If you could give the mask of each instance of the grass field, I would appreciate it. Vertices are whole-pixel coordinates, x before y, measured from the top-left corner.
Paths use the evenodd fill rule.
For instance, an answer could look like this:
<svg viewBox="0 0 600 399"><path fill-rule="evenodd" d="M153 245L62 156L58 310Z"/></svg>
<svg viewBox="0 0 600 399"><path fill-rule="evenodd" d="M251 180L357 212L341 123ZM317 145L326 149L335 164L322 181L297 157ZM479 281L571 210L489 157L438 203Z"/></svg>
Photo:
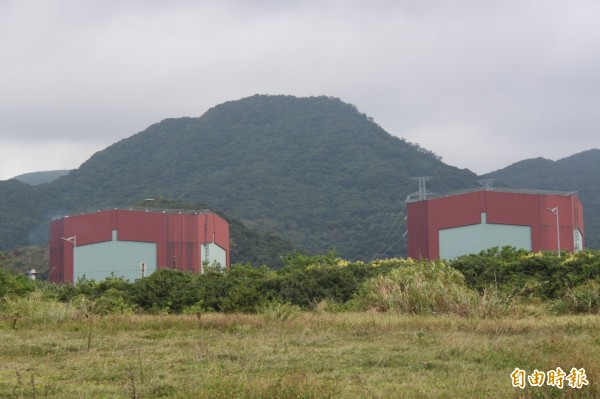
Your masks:
<svg viewBox="0 0 600 399"><path fill-rule="evenodd" d="M276 315L208 314L201 315L113 316L55 322L0 321L0 398L300 398L447 398L558 397L600 397L600 316L556 316L506 317L491 319L465 318L453 316L397 316L392 314L305 312L280 317ZM566 379L564 388L527 386L523 389L513 387L510 374L517 367L531 374L534 370L547 371L560 367L568 374L573 367L585 369L588 385L579 389L568 387Z"/></svg>

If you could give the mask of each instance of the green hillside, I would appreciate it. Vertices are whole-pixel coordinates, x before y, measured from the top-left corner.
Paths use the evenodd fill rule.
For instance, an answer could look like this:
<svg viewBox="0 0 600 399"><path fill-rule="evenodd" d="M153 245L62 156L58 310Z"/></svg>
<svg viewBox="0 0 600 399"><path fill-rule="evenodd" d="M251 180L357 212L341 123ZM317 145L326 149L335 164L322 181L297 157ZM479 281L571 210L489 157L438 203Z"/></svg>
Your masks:
<svg viewBox="0 0 600 399"><path fill-rule="evenodd" d="M31 185L37 185L51 182L69 173L71 170L55 170L51 171L41 171L22 174L14 177L14 179L18 180L24 183Z"/></svg>
<svg viewBox="0 0 600 399"><path fill-rule="evenodd" d="M586 238L586 246L590 248L600 248L600 149L592 149L555 161L542 158L531 159L518 162L500 170L487 174L482 178L495 178L497 184L518 188L566 191L577 191L584 208L584 218Z"/></svg>
<svg viewBox="0 0 600 399"><path fill-rule="evenodd" d="M53 208L57 208L53 198L45 198L43 194L37 187L33 187L17 180L12 179L5 181L0 181L0 249L9 249L26 246L32 243L40 241L46 237L48 226L44 226L43 220L48 219L49 209Z"/></svg>
<svg viewBox="0 0 600 399"><path fill-rule="evenodd" d="M331 97L298 98L289 96L255 96L215 106L199 118L166 119L95 154L78 169L48 184L28 188L43 206L33 213L40 227L53 215L135 203L141 199L160 197L212 205L215 209L261 232L274 232L298 247L321 253L335 250L348 259L368 259L405 255L404 201L407 195L417 190L417 183L411 177L429 175L428 189L435 192L445 192L477 186L475 173L446 165L435 154L389 134L353 106ZM30 244L30 238L22 233L7 246L4 240L10 233L0 220L0 240L3 248ZM7 206L0 197L0 208ZM19 208L20 203L10 205Z"/></svg>

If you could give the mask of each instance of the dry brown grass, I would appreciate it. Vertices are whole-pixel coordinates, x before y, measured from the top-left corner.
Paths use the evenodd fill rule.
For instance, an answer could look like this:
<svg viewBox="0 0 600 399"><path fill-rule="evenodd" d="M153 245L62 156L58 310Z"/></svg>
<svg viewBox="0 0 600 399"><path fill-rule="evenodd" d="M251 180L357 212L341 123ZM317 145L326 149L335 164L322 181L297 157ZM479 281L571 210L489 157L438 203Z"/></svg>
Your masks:
<svg viewBox="0 0 600 399"><path fill-rule="evenodd" d="M292 319L283 321L261 315L221 314L205 314L201 316L143 316L135 315L98 318L94 321L90 348L87 352L89 325L85 320L71 320L51 323L22 320L15 331L9 320L0 322L0 398L36 397L61 398L247 398L347 397L368 398L439 398L525 397L600 396L600 316L501 317L494 319L463 318L452 316L399 316L386 313L303 313ZM562 391L551 387L518 389L512 387L509 375L516 366L527 371L554 369L559 366L568 372L572 367L585 368L590 385L580 390L566 387Z"/></svg>

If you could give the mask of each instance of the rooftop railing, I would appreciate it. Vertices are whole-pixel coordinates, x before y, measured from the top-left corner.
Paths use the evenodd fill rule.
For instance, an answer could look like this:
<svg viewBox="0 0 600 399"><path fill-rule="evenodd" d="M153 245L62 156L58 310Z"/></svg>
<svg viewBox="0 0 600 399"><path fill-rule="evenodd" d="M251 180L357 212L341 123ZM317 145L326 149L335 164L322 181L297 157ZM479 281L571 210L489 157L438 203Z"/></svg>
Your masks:
<svg viewBox="0 0 600 399"><path fill-rule="evenodd" d="M575 191L568 192L568 191L535 190L529 189L507 188L498 187L490 188L479 187L476 188L461 190L443 194L432 193L428 193L424 196L418 193L414 193L407 196L406 202L409 203L432 199L442 198L474 192L485 191L502 192L526 194L543 195L551 195L570 196L578 193Z"/></svg>
<svg viewBox="0 0 600 399"><path fill-rule="evenodd" d="M93 208L81 211L70 213L69 215L61 216L55 216L50 220L56 220L71 217L94 213L116 210L138 211L141 212L164 213L177 214L202 214L215 213L209 209L198 210L182 209L174 209L156 208L150 207L128 206L115 206L117 207L105 208Z"/></svg>

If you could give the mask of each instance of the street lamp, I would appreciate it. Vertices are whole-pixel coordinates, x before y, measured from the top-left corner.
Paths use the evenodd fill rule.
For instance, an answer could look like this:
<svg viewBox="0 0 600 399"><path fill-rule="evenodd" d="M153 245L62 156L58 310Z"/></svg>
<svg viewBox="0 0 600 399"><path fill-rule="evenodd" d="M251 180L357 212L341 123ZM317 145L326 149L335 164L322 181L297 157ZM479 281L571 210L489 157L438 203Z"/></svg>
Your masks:
<svg viewBox="0 0 600 399"><path fill-rule="evenodd" d="M557 240L557 256L560 257L560 239L559 220L559 210L557 205L556 207L552 208L548 208L546 209L556 215L556 222Z"/></svg>
<svg viewBox="0 0 600 399"><path fill-rule="evenodd" d="M76 240L76 236L73 236L68 238L62 237L61 238L61 239L71 243L73 244L73 283L75 286L76 282L76 245L77 247Z"/></svg>

